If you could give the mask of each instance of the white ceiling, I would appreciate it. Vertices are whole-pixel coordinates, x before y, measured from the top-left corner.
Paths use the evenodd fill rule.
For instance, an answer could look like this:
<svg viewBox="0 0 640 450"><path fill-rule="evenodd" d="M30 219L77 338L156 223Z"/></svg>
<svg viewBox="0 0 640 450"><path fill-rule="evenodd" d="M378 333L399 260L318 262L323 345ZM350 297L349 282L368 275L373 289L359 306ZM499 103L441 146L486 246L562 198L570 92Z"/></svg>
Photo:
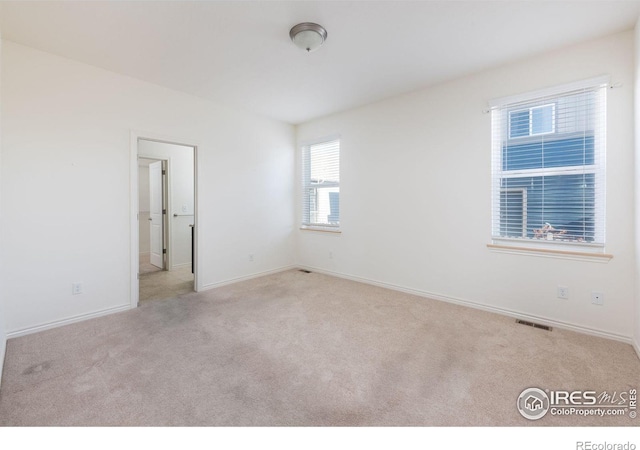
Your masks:
<svg viewBox="0 0 640 450"><path fill-rule="evenodd" d="M47 1L43 2L1 1L0 26L2 38L218 102L242 108L294 124L410 91L566 45L632 28L640 14L640 1L262 1ZM307 54L290 43L288 32L293 25L305 21L318 22L328 30L328 38L324 46L314 53Z"/></svg>

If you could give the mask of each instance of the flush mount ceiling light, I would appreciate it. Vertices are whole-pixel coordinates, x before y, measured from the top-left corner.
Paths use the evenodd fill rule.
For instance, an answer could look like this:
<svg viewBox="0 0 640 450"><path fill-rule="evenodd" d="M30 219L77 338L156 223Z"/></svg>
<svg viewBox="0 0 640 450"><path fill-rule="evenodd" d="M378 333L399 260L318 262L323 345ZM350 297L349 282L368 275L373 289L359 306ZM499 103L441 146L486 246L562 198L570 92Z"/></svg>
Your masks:
<svg viewBox="0 0 640 450"><path fill-rule="evenodd" d="M294 44L300 48L309 52L315 51L323 44L327 37L327 31L320 25L313 23L305 22L294 26L290 31L289 35Z"/></svg>

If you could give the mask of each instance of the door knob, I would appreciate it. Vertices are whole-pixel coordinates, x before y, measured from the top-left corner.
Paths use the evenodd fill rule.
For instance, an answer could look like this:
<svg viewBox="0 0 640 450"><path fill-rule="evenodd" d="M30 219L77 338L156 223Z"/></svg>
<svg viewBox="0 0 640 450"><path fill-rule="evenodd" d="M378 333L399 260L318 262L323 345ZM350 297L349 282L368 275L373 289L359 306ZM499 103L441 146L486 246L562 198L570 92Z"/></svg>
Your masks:
<svg viewBox="0 0 640 450"><path fill-rule="evenodd" d="M152 220L151 216L150 218L148 218L149 221L153 221Z"/></svg>

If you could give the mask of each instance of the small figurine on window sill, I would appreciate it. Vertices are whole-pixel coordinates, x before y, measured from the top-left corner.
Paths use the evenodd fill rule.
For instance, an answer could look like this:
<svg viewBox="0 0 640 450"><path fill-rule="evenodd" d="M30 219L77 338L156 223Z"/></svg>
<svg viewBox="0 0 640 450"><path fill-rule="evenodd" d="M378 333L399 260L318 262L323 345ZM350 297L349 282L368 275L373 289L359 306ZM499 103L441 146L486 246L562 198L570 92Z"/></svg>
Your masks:
<svg viewBox="0 0 640 450"><path fill-rule="evenodd" d="M533 229L534 234L534 238L541 239L554 240L555 235L562 235L567 233L567 230L561 230L554 228L550 223L545 223L543 227L539 229Z"/></svg>

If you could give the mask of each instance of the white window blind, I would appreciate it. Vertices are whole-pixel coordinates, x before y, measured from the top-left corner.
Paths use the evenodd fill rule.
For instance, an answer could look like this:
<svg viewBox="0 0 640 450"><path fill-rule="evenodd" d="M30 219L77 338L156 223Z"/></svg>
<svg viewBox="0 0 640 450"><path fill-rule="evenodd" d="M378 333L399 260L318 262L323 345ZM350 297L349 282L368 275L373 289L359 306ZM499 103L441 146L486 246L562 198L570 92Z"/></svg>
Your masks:
<svg viewBox="0 0 640 450"><path fill-rule="evenodd" d="M599 79L549 91L494 101L492 109L492 239L503 239L605 245L605 154L606 132L606 80Z"/></svg>
<svg viewBox="0 0 640 450"><path fill-rule="evenodd" d="M302 207L303 215L302 226L339 227L340 221L340 143L337 139L305 145L302 147L303 157L303 203Z"/></svg>

